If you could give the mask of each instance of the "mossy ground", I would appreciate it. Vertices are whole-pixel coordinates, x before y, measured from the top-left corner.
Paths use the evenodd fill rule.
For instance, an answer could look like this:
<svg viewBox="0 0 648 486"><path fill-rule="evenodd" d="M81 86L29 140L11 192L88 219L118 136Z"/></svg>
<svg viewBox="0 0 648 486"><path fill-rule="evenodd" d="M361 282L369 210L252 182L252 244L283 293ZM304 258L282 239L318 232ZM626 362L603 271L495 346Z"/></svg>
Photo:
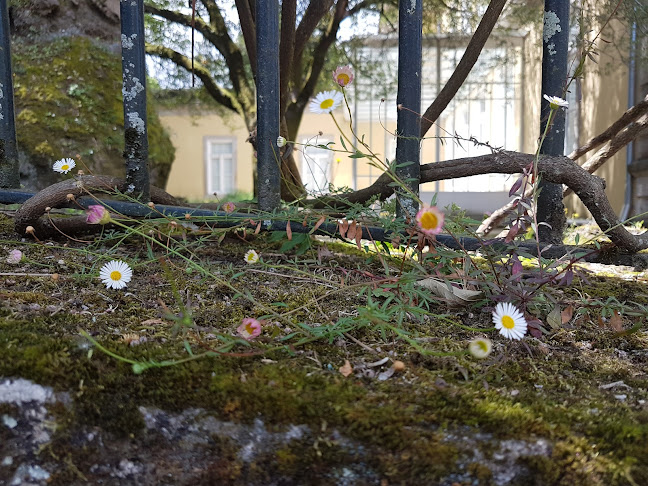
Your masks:
<svg viewBox="0 0 648 486"><path fill-rule="evenodd" d="M318 262L313 252L300 257L281 254L265 236L247 237L247 243L234 236L192 249L210 271L249 294L249 300L237 296L231 288L187 269L184 261L171 257L166 274L155 258L168 256L164 251L147 248L140 238L130 237L120 242L35 244L17 240L10 217L0 215L0 255L19 247L28 260L16 266L0 261L0 377L20 377L73 394L73 409L53 410L60 423L52 446L69 466L52 479L52 484L69 484L78 477L92 478L93 451L72 449L76 426L98 426L112 435L137 441L144 424L138 406L156 407L172 412L199 407L226 421L249 423L260 417L268 427L279 431L291 425L307 425L316 434L243 464L231 443L220 439L211 445L218 460L197 476L194 484L265 484L279 476L291 484L337 484L326 477L332 467L352 462L329 436L333 429L364 447L363 461L387 484L435 484L453 474L463 449L447 438L459 431L487 434L496 440L547 440L553 445L548 456L519 457L528 474L509 484L564 485L607 485L648 484L648 393L647 389L648 335L644 329L626 335L601 326L600 307L587 306L588 301L615 296L621 301L647 302L646 285L640 274L632 281L594 277L565 289L562 303L588 312L539 339L528 337L520 342L506 341L493 334L494 352L481 362L465 354L437 356L419 352L394 335L377 333L368 325L350 335L296 345L286 337L296 329L282 321L267 324L258 346L237 344L227 353L134 374L130 366L90 347L79 331L85 330L102 345L125 358L141 361L187 358L186 341L196 353L219 346L219 335L234 336L242 317L260 315L259 305L274 306L295 321L326 324L367 304L353 284L379 276L383 266L353 248L334 245L327 261ZM489 327L490 313L476 308L448 309L441 305L423 317L402 323L403 328L428 349L441 352L460 352L475 335L434 316L447 313L474 327ZM102 253L125 259L134 265L134 279L123 291L106 290L97 277ZM338 370L347 360L358 369L385 356L405 362L405 370L383 381L356 373L345 378ZM474 442L484 460L469 465L470 484L495 484L488 463L495 453L486 442ZM244 264L243 254L253 246L267 263L302 262L276 270ZM193 327L182 328L166 312L181 313L171 282L192 314ZM346 275L355 276L341 293L338 282ZM146 336L146 341L131 347L129 341ZM624 316L626 329L638 323Z"/></svg>

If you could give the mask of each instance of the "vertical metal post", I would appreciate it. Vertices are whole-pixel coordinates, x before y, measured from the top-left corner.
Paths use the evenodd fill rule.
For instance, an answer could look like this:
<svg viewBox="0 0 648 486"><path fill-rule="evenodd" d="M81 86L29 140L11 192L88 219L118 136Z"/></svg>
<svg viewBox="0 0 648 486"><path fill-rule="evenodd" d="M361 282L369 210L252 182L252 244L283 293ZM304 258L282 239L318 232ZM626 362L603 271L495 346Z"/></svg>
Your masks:
<svg viewBox="0 0 648 486"><path fill-rule="evenodd" d="M14 96L12 76L10 38L10 27L7 0L0 0L0 188L19 188L20 185L14 110Z"/></svg>
<svg viewBox="0 0 648 486"><path fill-rule="evenodd" d="M399 0L399 49L397 106L398 106L396 159L397 163L396 174L399 178L412 193L419 194L420 167L420 127L421 93L422 37L422 0ZM418 210L418 201L402 188L398 188L396 192L397 200L397 216L413 219Z"/></svg>
<svg viewBox="0 0 648 486"><path fill-rule="evenodd" d="M256 0L257 53L257 171L258 175L257 190L259 208L263 211L271 211L280 206L280 198L281 178L279 152L277 145L277 138L279 133L279 14L278 0Z"/></svg>
<svg viewBox="0 0 648 486"><path fill-rule="evenodd" d="M543 39L542 84L542 93L551 96L565 97L564 89L568 73L567 66L569 31L569 0L545 0ZM557 244L562 243L562 236L566 220L564 209L562 193L562 185L547 183L541 180L539 186L540 193L538 199L537 219L539 224L538 233L539 241ZM564 155L565 121L565 109L559 108L554 115L551 127L542 145L540 153L550 155ZM543 97L541 101L541 136L544 131L550 111L549 103Z"/></svg>
<svg viewBox="0 0 648 486"><path fill-rule="evenodd" d="M147 124L146 80L145 38L144 33L144 5L143 0L120 0L123 86L122 90L124 111L125 147L124 154L126 169L127 193L145 202L149 202L149 180Z"/></svg>

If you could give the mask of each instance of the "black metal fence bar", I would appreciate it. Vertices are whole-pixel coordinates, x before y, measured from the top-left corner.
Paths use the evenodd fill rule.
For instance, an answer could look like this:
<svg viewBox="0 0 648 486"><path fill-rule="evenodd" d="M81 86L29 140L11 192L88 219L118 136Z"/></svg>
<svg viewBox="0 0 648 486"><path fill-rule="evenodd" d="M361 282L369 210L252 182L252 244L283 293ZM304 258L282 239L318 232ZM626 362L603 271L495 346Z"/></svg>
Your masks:
<svg viewBox="0 0 648 486"><path fill-rule="evenodd" d="M568 74L569 22L570 0L545 0L544 26L543 33L542 92L547 95L565 97L564 89ZM538 233L540 241L551 243L560 243L563 229L566 221L562 195L563 191L562 186L558 184L546 183L541 180L539 186L539 191L537 215L538 221L548 224L539 226ZM558 109L555 113L551 127L542 145L540 153L550 155L564 155L565 119L565 109ZM541 102L541 136L544 131L550 111L550 103L542 97Z"/></svg>
<svg viewBox="0 0 648 486"><path fill-rule="evenodd" d="M10 27L7 0L0 0L0 188L16 188L20 186L14 110L14 94L13 90L10 36Z"/></svg>
<svg viewBox="0 0 648 486"><path fill-rule="evenodd" d="M120 0L123 85L122 91L123 95L125 139L125 149L124 153L126 169L127 193L145 202L149 202L149 178L148 155L147 120L145 40L144 29L144 5L143 0Z"/></svg>
<svg viewBox="0 0 648 486"><path fill-rule="evenodd" d="M398 165L396 171L398 178L405 183L407 189L397 188L397 215L404 218L409 217L413 219L418 210L418 203L411 193L418 195L420 175L420 122L421 100L422 32L422 0L399 0L399 47L397 103L398 107L396 160Z"/></svg>
<svg viewBox="0 0 648 486"><path fill-rule="evenodd" d="M259 207L262 211L271 211L280 206L280 197L281 179L279 151L277 145L277 138L279 134L279 12L278 0L256 0L257 53L257 191Z"/></svg>

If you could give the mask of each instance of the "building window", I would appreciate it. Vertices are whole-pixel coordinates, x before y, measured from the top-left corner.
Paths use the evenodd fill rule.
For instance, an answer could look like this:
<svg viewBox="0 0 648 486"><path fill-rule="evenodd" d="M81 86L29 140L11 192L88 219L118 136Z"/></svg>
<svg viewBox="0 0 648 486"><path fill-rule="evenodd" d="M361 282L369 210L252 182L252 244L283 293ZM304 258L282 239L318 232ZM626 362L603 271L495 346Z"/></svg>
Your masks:
<svg viewBox="0 0 648 486"><path fill-rule="evenodd" d="M236 192L235 174L236 162L236 142L234 137L205 137L205 150L207 193L210 197L214 195L220 197Z"/></svg>
<svg viewBox="0 0 648 486"><path fill-rule="evenodd" d="M422 163L442 161L491 153L491 147L517 151L522 149L523 115L522 111L523 81L523 38L516 35L486 46L465 83L422 142ZM370 65L387 66L383 69L366 73L358 72L350 93L355 121L368 124L367 142L372 146L381 144L379 138L394 126L398 113L396 99L396 73L398 46L388 40L383 43L368 44L360 49L359 56ZM421 82L422 98L421 109L425 110L434 100L456 68L465 51L464 39L442 36L425 38ZM439 181L435 186L435 192L491 192L508 193L512 177L504 174L486 174L458 179ZM392 156L390 141L385 139L385 150L387 157ZM357 187L365 186L367 177L361 181L358 172ZM468 28L467 16L458 29ZM467 10L471 2L462 0Z"/></svg>
<svg viewBox="0 0 648 486"><path fill-rule="evenodd" d="M301 160L301 170L302 180L309 194L320 194L329 192L329 184L331 181L331 167L334 156L333 150L320 147L322 145L327 145L331 140L320 137L303 137L301 141L303 145Z"/></svg>

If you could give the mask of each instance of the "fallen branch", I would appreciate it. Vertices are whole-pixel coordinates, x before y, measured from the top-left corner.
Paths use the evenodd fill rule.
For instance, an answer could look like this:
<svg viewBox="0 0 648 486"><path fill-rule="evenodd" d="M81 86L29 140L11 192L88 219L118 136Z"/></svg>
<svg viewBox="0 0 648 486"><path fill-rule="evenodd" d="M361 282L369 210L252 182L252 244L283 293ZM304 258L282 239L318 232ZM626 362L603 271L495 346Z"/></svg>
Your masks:
<svg viewBox="0 0 648 486"><path fill-rule="evenodd" d="M15 231L21 235L25 235L27 228L32 226L35 237L46 238L56 236L61 234L72 235L84 232L101 231L101 225L87 225L85 216L79 216L55 218L43 217L48 212L47 207L51 209L65 207L70 203L69 194L76 198L98 193L108 193L114 195L119 192L125 193L127 184L123 179L107 176L97 176L85 175L57 183L42 190L25 202L16 212L14 218ZM151 186L150 191L151 201L157 204L177 205L177 200L161 189Z"/></svg>
<svg viewBox="0 0 648 486"><path fill-rule="evenodd" d="M609 145L598 152L581 166L591 174L599 168L617 152L643 132L648 123L646 115L648 111L648 94L641 102L626 111L622 116L603 132L593 138L570 154L568 158L572 160L576 160L591 150L609 141ZM485 235L491 232L514 208L514 202L510 202L491 213L481 224L477 230L478 234ZM567 188L563 193L563 197L572 194L571 188ZM525 192L524 197L530 197L532 193L532 188Z"/></svg>
<svg viewBox="0 0 648 486"><path fill-rule="evenodd" d="M591 213L601 229L617 247L633 252L648 248L648 237L645 233L637 236L631 234L624 228L611 206L605 194L605 180L589 173L566 156L541 156L538 162L538 171L546 182L566 185L574 191ZM515 174L520 173L533 162L535 155L505 151L492 154L421 165L421 183L492 173ZM347 207L351 204L364 203L376 196L382 201L394 193L391 177L386 172L368 188L353 193L314 200L310 205L314 207Z"/></svg>

